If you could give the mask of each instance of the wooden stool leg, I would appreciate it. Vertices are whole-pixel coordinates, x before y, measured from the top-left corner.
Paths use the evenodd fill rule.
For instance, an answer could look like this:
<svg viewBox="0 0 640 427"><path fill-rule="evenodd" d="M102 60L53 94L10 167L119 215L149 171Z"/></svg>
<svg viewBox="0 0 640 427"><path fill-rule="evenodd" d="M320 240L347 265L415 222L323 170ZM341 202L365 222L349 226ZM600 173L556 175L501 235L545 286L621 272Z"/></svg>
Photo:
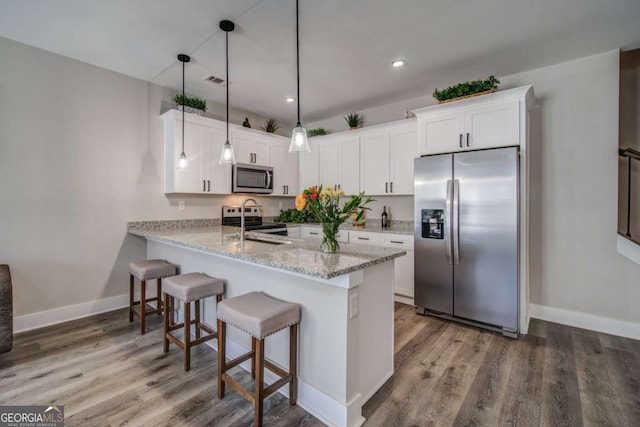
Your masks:
<svg viewBox="0 0 640 427"><path fill-rule="evenodd" d="M190 302L185 302L184 305L184 356L184 367L185 371L190 371L190 350L191 346L190 321L191 316L190 309Z"/></svg>
<svg viewBox="0 0 640 427"><path fill-rule="evenodd" d="M133 314L134 304L134 279L133 275L130 274L130 288L129 309L129 323L133 322L134 312Z"/></svg>
<svg viewBox="0 0 640 427"><path fill-rule="evenodd" d="M170 298L170 324L171 326L175 325L175 299L172 295Z"/></svg>
<svg viewBox="0 0 640 427"><path fill-rule="evenodd" d="M251 375L252 379L255 379L255 368L257 359L256 354L256 338L252 336L251 339L252 351L253 355L251 359Z"/></svg>
<svg viewBox="0 0 640 427"><path fill-rule="evenodd" d="M169 341L167 337L167 335L169 332L169 326L170 326L169 322L170 318L169 313L169 305L168 303L169 299L168 294L164 293L164 336L163 334L164 341L164 353L167 353L169 350Z"/></svg>
<svg viewBox="0 0 640 427"><path fill-rule="evenodd" d="M255 408L254 419L254 427L261 427L262 423L264 406L264 339L256 340L256 352L254 356L256 362L255 389L255 395L254 404Z"/></svg>
<svg viewBox="0 0 640 427"><path fill-rule="evenodd" d="M224 398L225 392L225 383L222 378L222 374L226 372L226 323L219 319L217 320L218 348L218 398L220 399Z"/></svg>
<svg viewBox="0 0 640 427"><path fill-rule="evenodd" d="M141 330L141 334L145 334L146 330L145 319L146 321L146 281L142 279L141 283L140 304L140 318Z"/></svg>
<svg viewBox="0 0 640 427"><path fill-rule="evenodd" d="M289 359L289 371L292 376L291 381L289 385L289 395L290 405L296 405L297 401L297 328L298 324L293 324L295 325L290 326L290 343L289 348L290 352Z"/></svg>
<svg viewBox="0 0 640 427"><path fill-rule="evenodd" d="M195 336L197 340L201 337L200 324L200 300L196 300L195 303Z"/></svg>
<svg viewBox="0 0 640 427"><path fill-rule="evenodd" d="M158 315L162 315L162 308L161 287L161 283L162 279L158 277L157 282L157 290L156 294L157 298L156 302L156 306L158 313Z"/></svg>

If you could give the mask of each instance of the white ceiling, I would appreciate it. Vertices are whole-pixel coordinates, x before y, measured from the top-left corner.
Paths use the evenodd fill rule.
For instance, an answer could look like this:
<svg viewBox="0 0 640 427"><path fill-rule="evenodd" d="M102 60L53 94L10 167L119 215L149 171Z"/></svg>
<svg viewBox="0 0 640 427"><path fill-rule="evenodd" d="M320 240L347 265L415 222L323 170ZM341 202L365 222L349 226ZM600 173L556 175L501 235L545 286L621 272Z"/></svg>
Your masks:
<svg viewBox="0 0 640 427"><path fill-rule="evenodd" d="M640 0L452 0L300 0L300 26L302 117L304 123L423 94L434 87L442 87L459 81L505 75L617 48L630 49L640 47ZM208 73L224 78L224 33L218 29L219 20L230 19L236 23L236 31L230 33L231 106L290 123L295 121L295 104L285 104L284 97L295 93L295 0L0 0L0 36L176 89L181 86L181 64L175 59L178 53L190 53L192 61L187 67L187 92L224 104L225 88L201 81ZM402 57L408 64L402 69L391 69L390 61Z"/></svg>

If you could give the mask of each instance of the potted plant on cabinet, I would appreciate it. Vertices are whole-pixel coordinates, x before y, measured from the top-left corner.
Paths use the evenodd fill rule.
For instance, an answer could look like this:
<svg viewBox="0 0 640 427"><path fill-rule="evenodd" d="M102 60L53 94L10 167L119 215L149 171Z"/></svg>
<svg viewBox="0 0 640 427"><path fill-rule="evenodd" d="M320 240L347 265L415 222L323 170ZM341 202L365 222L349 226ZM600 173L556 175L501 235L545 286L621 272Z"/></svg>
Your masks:
<svg viewBox="0 0 640 427"><path fill-rule="evenodd" d="M469 81L452 86L442 90L441 91L437 89L433 92L433 97L437 100L439 104L473 97L491 93L496 91L500 82L494 76L490 76L485 80Z"/></svg>
<svg viewBox="0 0 640 427"><path fill-rule="evenodd" d="M261 129L268 133L275 133L280 127L280 125L276 119L270 118L266 121L266 125Z"/></svg>
<svg viewBox="0 0 640 427"><path fill-rule="evenodd" d="M309 137L326 135L330 133L330 131L324 128L320 127L319 128L309 129L307 133Z"/></svg>
<svg viewBox="0 0 640 427"><path fill-rule="evenodd" d="M195 97L189 97L185 95L180 94L176 94L174 98L176 105L181 112L184 108L185 113L189 113L196 114L202 116L207 109L205 100Z"/></svg>
<svg viewBox="0 0 640 427"><path fill-rule="evenodd" d="M359 113L355 112L343 117L349 126L351 130L356 129L360 127L364 124L364 116Z"/></svg>

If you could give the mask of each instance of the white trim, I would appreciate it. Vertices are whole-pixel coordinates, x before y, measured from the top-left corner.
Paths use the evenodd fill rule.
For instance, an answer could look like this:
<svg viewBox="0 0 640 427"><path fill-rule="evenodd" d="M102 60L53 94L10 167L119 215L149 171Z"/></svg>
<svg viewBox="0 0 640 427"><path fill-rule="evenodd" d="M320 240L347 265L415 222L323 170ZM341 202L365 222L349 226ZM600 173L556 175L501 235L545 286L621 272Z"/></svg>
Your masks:
<svg viewBox="0 0 640 427"><path fill-rule="evenodd" d="M119 309L129 305L129 294L115 296L101 299L39 312L24 315L15 317L13 321L14 333L18 333L61 323Z"/></svg>
<svg viewBox="0 0 640 427"><path fill-rule="evenodd" d="M581 328L603 333L635 339L640 339L640 323L632 322L579 312L553 307L529 304L530 317L574 327Z"/></svg>
<svg viewBox="0 0 640 427"><path fill-rule="evenodd" d="M617 252L630 260L635 263L640 265L640 245L636 244L630 240L622 236L617 235Z"/></svg>
<svg viewBox="0 0 640 427"><path fill-rule="evenodd" d="M414 306L414 298L398 294L394 294L394 301L408 305Z"/></svg>

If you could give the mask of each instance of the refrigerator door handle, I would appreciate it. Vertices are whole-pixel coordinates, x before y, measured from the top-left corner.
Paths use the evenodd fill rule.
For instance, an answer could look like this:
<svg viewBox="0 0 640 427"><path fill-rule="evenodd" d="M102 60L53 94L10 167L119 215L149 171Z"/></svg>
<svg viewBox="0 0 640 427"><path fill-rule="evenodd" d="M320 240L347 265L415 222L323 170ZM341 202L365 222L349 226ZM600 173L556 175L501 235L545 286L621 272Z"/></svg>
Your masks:
<svg viewBox="0 0 640 427"><path fill-rule="evenodd" d="M452 262L451 245L452 241L451 236L452 236L451 229L451 205L453 196L452 191L453 189L452 184L452 180L447 180L446 199L445 205L444 220L444 225L443 223L444 231L445 247L446 251L447 263L452 266Z"/></svg>
<svg viewBox="0 0 640 427"><path fill-rule="evenodd" d="M459 235L460 213L460 195L459 180L455 178L453 185L453 211L452 232L453 248L454 264L459 266L460 262L460 250Z"/></svg>

